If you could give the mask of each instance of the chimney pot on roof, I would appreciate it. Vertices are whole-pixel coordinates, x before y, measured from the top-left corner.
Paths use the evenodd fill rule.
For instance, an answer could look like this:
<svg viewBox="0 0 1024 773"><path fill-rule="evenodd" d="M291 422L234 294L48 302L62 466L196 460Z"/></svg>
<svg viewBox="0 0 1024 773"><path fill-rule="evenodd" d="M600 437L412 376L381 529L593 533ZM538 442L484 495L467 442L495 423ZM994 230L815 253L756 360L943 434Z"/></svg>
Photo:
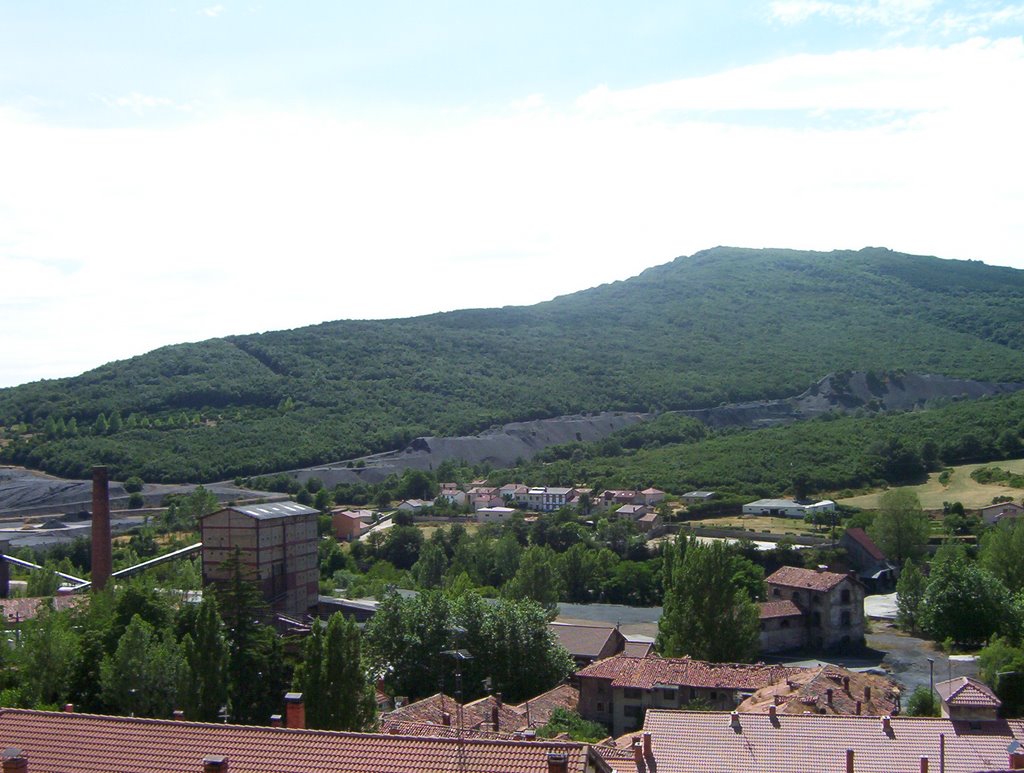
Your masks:
<svg viewBox="0 0 1024 773"><path fill-rule="evenodd" d="M864 688L864 702L870 702L871 698L871 688L868 684Z"/></svg>
<svg viewBox="0 0 1024 773"><path fill-rule="evenodd" d="M301 692L290 692L285 695L286 710L285 721L286 727L292 728L305 729L305 713L303 695Z"/></svg>
<svg viewBox="0 0 1024 773"><path fill-rule="evenodd" d="M642 734L643 756L649 759L653 758L652 735L649 731Z"/></svg>
<svg viewBox="0 0 1024 773"><path fill-rule="evenodd" d="M175 709L172 713L172 718L177 721L181 721L185 718L183 710L179 709Z"/></svg>
<svg viewBox="0 0 1024 773"><path fill-rule="evenodd" d="M552 752L547 755L548 769L549 773L567 773L568 769L568 755L564 753L556 753Z"/></svg>
<svg viewBox="0 0 1024 773"><path fill-rule="evenodd" d="M448 712L442 712L441 717L442 725L447 726L451 726L451 714Z"/></svg>
<svg viewBox="0 0 1024 773"><path fill-rule="evenodd" d="M75 708L73 703L65 703L63 709L63 713L74 713Z"/></svg>
<svg viewBox="0 0 1024 773"><path fill-rule="evenodd" d="M278 728L282 727L282 714L273 714L270 718L270 726Z"/></svg>
<svg viewBox="0 0 1024 773"><path fill-rule="evenodd" d="M643 746L638 736L634 736L631 743L634 757L634 762L639 766L643 765Z"/></svg>
<svg viewBox="0 0 1024 773"><path fill-rule="evenodd" d="M817 565L815 570L819 573L823 573L823 572L827 571L828 567L827 565Z"/></svg>
<svg viewBox="0 0 1024 773"><path fill-rule="evenodd" d="M203 773L227 773L228 769L228 757L221 755L208 755L203 758Z"/></svg>
<svg viewBox="0 0 1024 773"><path fill-rule="evenodd" d="M826 688L826 703L830 708L833 704L833 692L832 688Z"/></svg>
<svg viewBox="0 0 1024 773"><path fill-rule="evenodd" d="M498 705L493 705L491 711L491 716L493 728L495 732L499 732L499 709Z"/></svg>
<svg viewBox="0 0 1024 773"><path fill-rule="evenodd" d="M856 703L856 712L855 710L856 715L860 715L862 710L862 702L858 700Z"/></svg>
<svg viewBox="0 0 1024 773"><path fill-rule="evenodd" d="M846 773L854 773L854 749L846 749Z"/></svg>
<svg viewBox="0 0 1024 773"><path fill-rule="evenodd" d="M733 710L730 715L730 724L734 729L740 727L740 720L738 711Z"/></svg>
<svg viewBox="0 0 1024 773"><path fill-rule="evenodd" d="M27 773L28 769L28 760L21 750L15 747L11 747L4 750L2 754L2 769L3 773Z"/></svg>
<svg viewBox="0 0 1024 773"><path fill-rule="evenodd" d="M536 730L533 728L528 728L523 731L523 734L526 740L536 740Z"/></svg>
<svg viewBox="0 0 1024 773"><path fill-rule="evenodd" d="M498 707L502 706L503 697L500 691L494 694L495 701Z"/></svg>
<svg viewBox="0 0 1024 773"><path fill-rule="evenodd" d="M885 715L881 717L881 721L882 727L884 732L888 733L891 729L891 719L889 715Z"/></svg>
<svg viewBox="0 0 1024 773"><path fill-rule="evenodd" d="M921 756L920 759L920 765L919 769L920 773L928 773L929 760L927 756Z"/></svg>
<svg viewBox="0 0 1024 773"><path fill-rule="evenodd" d="M1009 769L1014 770L1024 770L1024 752L1016 751L1009 754Z"/></svg>
<svg viewBox="0 0 1024 773"><path fill-rule="evenodd" d="M844 690L849 694L850 684L850 680L849 676L844 676L842 681Z"/></svg>

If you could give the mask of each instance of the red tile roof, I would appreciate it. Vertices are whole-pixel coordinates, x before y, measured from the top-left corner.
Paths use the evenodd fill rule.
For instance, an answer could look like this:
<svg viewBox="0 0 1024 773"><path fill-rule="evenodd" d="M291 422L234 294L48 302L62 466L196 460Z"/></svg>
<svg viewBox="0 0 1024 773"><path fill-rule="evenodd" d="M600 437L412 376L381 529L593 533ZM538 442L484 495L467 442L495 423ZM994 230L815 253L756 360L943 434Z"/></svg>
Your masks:
<svg viewBox="0 0 1024 773"><path fill-rule="evenodd" d="M940 733L945 735L945 773L971 773L1008 767L1007 747L1013 740L1024 741L1024 720L1002 720L977 723L935 718L891 718L887 731L881 718L811 714L788 715L738 714L735 725L729 713L647 710L644 729L651 733L657 773L807 773L811 771L845 771L846 749L853 749L855 773L917 773L921 756L929 757L931 771L939 769Z"/></svg>
<svg viewBox="0 0 1024 773"><path fill-rule="evenodd" d="M761 602L759 605L759 616L761 620L766 619L803 616L803 612L790 600L781 600L779 601Z"/></svg>
<svg viewBox="0 0 1024 773"><path fill-rule="evenodd" d="M669 684L687 687L702 687L747 690L756 690L785 679L806 669L784 667L779 665L712 663L684 658L637 658L623 655L619 655L592 664L577 672L579 678L589 678L610 679L613 687L652 689L659 684Z"/></svg>
<svg viewBox="0 0 1024 773"><path fill-rule="evenodd" d="M601 773L610 773L610 768L590 745L570 742L535 742L474 739L461 740L378 734L367 734L226 725L8 709L0 710L0 738L5 747L18 747L27 758L32 773L200 773L205 755L226 755L230 770L245 773L437 773L463 771L470 773L548 773L548 754L565 754L568 758L568 770L583 773L590 767Z"/></svg>
<svg viewBox="0 0 1024 773"><path fill-rule="evenodd" d="M52 602L54 609L60 610L67 609L82 603L87 603L88 596L78 595L59 595L52 597L29 597L0 599L0 606L5 621L15 623L33 619L37 614L44 603Z"/></svg>
<svg viewBox="0 0 1024 773"><path fill-rule="evenodd" d="M472 720L479 729L493 730L493 713L496 708L498 712L498 731L524 729L527 725L526 719L513 707L504 703L499 704L495 696L487 696L464 705L464 717L468 725Z"/></svg>
<svg viewBox="0 0 1024 773"><path fill-rule="evenodd" d="M445 712L449 715L449 722L453 725L457 725L459 704L454 698L438 693L394 710L386 715L386 719L407 721L441 726L445 724L444 719ZM490 696L462 705L462 725L464 729L474 729L493 730L493 716L492 711L496 706L496 699ZM498 710L499 730L517 730L526 727L526 720L512 707L504 703Z"/></svg>
<svg viewBox="0 0 1024 773"><path fill-rule="evenodd" d="M556 707L577 712L579 703L579 690L569 685L561 685L547 692L537 696L513 708L528 720L528 725L532 727L538 727L547 723Z"/></svg>
<svg viewBox="0 0 1024 773"><path fill-rule="evenodd" d="M846 536L857 543L873 558L879 561L885 561L885 555L862 528L856 527L851 527L846 530Z"/></svg>
<svg viewBox="0 0 1024 773"><path fill-rule="evenodd" d="M844 580L849 579L849 575L845 574L788 566L784 566L765 579L765 583L801 589L819 591L829 591L838 585Z"/></svg>
<svg viewBox="0 0 1024 773"><path fill-rule="evenodd" d="M943 701L950 705L959 706L994 708L999 708L1003 703L986 684L970 677L963 676L955 679L940 682L935 685L935 690Z"/></svg>
<svg viewBox="0 0 1024 773"><path fill-rule="evenodd" d="M767 713L774 704L778 713L801 714L807 712L854 715L858 714L875 716L890 715L897 711L900 692L895 683L885 677L849 671L832 665L826 665L819 669L792 676L785 680L760 690L742 702L738 708L740 712ZM870 688L869 694L864 688ZM832 696L829 702L829 690Z"/></svg>

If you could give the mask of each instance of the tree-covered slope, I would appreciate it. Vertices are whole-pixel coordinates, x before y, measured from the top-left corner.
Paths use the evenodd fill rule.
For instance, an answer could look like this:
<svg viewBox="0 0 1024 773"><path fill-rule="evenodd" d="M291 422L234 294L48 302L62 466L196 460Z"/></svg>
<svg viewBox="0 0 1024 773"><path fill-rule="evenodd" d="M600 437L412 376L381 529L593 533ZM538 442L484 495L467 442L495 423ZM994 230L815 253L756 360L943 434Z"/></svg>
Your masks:
<svg viewBox="0 0 1024 773"><path fill-rule="evenodd" d="M398 447L419 434L463 434L510 421L588 411L687 408L797 393L829 371L901 369L1000 381L1024 380L1024 272L967 261L949 261L872 249L826 253L715 248L647 270L639 276L528 307L461 311L408 319L333 322L311 327L167 347L68 379L39 382L0 391L0 421L8 426L3 458L66 475L81 475L93 462L106 461L120 474L138 473L149 479L212 479L270 471ZM117 415L117 430L96 418Z"/></svg>

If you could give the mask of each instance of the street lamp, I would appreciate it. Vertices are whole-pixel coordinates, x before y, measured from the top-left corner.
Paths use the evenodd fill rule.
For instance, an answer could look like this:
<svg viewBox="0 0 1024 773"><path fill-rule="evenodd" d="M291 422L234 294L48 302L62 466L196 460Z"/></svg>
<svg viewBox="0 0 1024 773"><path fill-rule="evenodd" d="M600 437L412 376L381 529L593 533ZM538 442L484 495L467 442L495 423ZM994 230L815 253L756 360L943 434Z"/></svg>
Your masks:
<svg viewBox="0 0 1024 773"><path fill-rule="evenodd" d="M934 707L934 658L928 656L927 660L929 664L930 678L930 684L929 699L930 701L929 708L933 713Z"/></svg>

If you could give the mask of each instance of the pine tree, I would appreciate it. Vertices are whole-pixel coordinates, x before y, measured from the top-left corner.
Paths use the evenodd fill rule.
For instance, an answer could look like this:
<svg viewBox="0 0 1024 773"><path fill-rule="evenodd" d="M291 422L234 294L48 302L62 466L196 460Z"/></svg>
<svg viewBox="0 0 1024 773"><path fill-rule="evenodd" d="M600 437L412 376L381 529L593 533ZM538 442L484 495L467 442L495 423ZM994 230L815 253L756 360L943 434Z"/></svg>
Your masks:
<svg viewBox="0 0 1024 773"><path fill-rule="evenodd" d="M360 633L354 621L336 612L329 620L323 642L322 674L321 678L323 707L321 713L324 729L364 731L372 724L376 711L375 694L364 670L361 655Z"/></svg>
<svg viewBox="0 0 1024 773"><path fill-rule="evenodd" d="M183 638L182 643L187 669L182 703L187 717L200 721L214 722L218 719L221 707L227 702L227 681L228 647L214 594L208 590L200 604L195 627L195 639L188 633Z"/></svg>

